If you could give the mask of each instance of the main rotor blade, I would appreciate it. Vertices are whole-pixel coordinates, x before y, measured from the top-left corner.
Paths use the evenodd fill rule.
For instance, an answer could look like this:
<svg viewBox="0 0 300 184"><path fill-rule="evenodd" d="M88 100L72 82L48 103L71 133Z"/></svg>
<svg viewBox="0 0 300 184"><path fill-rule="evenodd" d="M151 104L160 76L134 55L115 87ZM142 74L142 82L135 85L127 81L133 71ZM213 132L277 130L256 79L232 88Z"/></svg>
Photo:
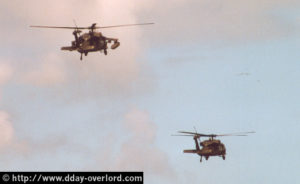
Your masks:
<svg viewBox="0 0 300 184"><path fill-rule="evenodd" d="M178 133L182 133L186 134L195 135L203 137L210 137L225 136L248 136L245 134L255 133L254 131L248 132L239 132L235 133L223 134L201 134L193 132L182 131L178 131Z"/></svg>
<svg viewBox="0 0 300 184"><path fill-rule="evenodd" d="M217 138L217 136L219 137L223 136L221 137L226 136L247 136L249 135L241 134L240 135L236 134L230 135L232 134L227 134L225 135L216 135Z"/></svg>
<svg viewBox="0 0 300 184"><path fill-rule="evenodd" d="M139 23L137 24L128 24L120 25L106 26L96 26L95 29L100 29L109 28L124 27L134 26L145 25L151 25L155 23Z"/></svg>
<svg viewBox="0 0 300 184"><path fill-rule="evenodd" d="M253 131L249 131L251 132L240 132L225 134L220 134L216 136L248 136L245 134L256 133Z"/></svg>
<svg viewBox="0 0 300 184"><path fill-rule="evenodd" d="M170 135L173 136L195 136L193 135L186 135L174 134Z"/></svg>
<svg viewBox="0 0 300 184"><path fill-rule="evenodd" d="M195 135L205 137L211 137L216 135L213 134L203 134L192 132L182 131L178 131L178 133L181 133Z"/></svg>
<svg viewBox="0 0 300 184"><path fill-rule="evenodd" d="M31 26L29 27L40 28L50 28L65 29L89 29L89 27L66 27L52 26Z"/></svg>
<svg viewBox="0 0 300 184"><path fill-rule="evenodd" d="M87 27L72 27L64 26L66 27L56 26L42 26L36 25L32 25L29 27L40 28L48 28L63 29L91 29L93 28L91 26ZM102 26L97 26L92 29L99 29L109 28L124 27L134 26L145 25L150 25L155 23L141 23L139 24L128 24L120 25L106 26L100 27Z"/></svg>

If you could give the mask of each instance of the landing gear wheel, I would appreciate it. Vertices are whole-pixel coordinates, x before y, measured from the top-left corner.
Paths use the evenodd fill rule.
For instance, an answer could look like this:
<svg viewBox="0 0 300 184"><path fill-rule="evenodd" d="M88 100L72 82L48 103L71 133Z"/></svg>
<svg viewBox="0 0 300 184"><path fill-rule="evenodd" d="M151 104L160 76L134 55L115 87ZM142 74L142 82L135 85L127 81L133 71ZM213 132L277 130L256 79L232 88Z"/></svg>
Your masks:
<svg viewBox="0 0 300 184"><path fill-rule="evenodd" d="M207 161L209 157L207 156L205 158Z"/></svg>
<svg viewBox="0 0 300 184"><path fill-rule="evenodd" d="M82 54L81 52L80 60L82 60Z"/></svg>
<svg viewBox="0 0 300 184"><path fill-rule="evenodd" d="M223 160L225 160L225 155L222 155Z"/></svg>
<svg viewBox="0 0 300 184"><path fill-rule="evenodd" d="M104 49L104 54L107 55L107 51L108 50Z"/></svg>
<svg viewBox="0 0 300 184"><path fill-rule="evenodd" d="M202 155L200 158L200 162L202 162Z"/></svg>

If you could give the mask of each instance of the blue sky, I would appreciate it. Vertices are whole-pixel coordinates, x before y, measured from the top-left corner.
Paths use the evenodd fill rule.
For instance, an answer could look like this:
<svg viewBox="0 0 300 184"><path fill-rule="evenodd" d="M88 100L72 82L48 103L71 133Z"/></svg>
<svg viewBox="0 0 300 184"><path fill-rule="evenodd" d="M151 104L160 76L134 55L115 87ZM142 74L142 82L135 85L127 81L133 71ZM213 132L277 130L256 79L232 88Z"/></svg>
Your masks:
<svg viewBox="0 0 300 184"><path fill-rule="evenodd" d="M0 52L0 134L4 138L0 145L0 170L141 170L145 172L145 183L284 183L294 183L298 180L300 147L299 124L300 117L299 94L300 90L299 77L299 3L295 1L265 1L238 2L180 0L154 1L107 1L89 1L85 4L75 1L46 1L42 3L35 1L13 1L1 3L0 19L7 25L0 31L1 35L12 35L2 39L4 47ZM121 39L121 46L116 50L110 50L108 56L93 52L81 62L78 53L59 51L60 46L68 45L73 38L69 31L47 30L34 30L27 27L32 24L72 26L73 19L84 26L97 22L106 25L142 22L155 22L155 26L102 31L106 35ZM226 133L253 130L257 132L247 137L227 137L222 139L227 149L226 161L213 157L201 163L196 155L183 154L181 150L194 148L194 141L190 138L169 136L179 130L192 131L194 126L202 133ZM79 8L83 11L78 15Z"/></svg>

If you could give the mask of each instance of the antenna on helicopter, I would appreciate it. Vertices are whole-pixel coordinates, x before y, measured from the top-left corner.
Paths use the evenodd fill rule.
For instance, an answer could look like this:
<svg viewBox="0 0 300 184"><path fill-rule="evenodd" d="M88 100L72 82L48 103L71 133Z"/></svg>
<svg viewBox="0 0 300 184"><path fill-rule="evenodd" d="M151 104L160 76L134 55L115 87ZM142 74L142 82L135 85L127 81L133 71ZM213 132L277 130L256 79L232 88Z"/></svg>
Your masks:
<svg viewBox="0 0 300 184"><path fill-rule="evenodd" d="M75 19L73 19L73 22L75 26L75 27L76 34L77 32L80 37L80 34L82 31L78 29L78 27L76 23Z"/></svg>
<svg viewBox="0 0 300 184"><path fill-rule="evenodd" d="M197 134L197 132L196 127L194 125L193 127L194 129Z"/></svg>
<svg viewBox="0 0 300 184"><path fill-rule="evenodd" d="M78 29L77 25L75 20L73 18L73 22L75 26L75 31L74 29L73 34L75 38L75 46L78 47L79 45L79 38L77 37L80 37L81 30ZM82 58L82 53L81 55L81 60Z"/></svg>
<svg viewBox="0 0 300 184"><path fill-rule="evenodd" d="M195 135L194 137L200 141L200 136ZM197 130L195 126L193 126L194 129L196 134L198 134Z"/></svg>

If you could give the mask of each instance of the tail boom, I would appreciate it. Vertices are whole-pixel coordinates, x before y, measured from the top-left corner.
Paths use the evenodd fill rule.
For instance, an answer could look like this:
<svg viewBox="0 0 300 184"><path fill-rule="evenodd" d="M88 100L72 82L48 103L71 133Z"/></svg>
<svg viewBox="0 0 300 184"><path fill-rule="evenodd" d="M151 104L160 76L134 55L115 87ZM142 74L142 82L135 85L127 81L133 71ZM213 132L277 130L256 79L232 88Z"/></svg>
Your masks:
<svg viewBox="0 0 300 184"><path fill-rule="evenodd" d="M197 154L198 150L185 150L182 152L187 153L192 153Z"/></svg>
<svg viewBox="0 0 300 184"><path fill-rule="evenodd" d="M71 51L78 50L76 48L69 46L65 46L67 47L61 47L61 50L66 50Z"/></svg>

